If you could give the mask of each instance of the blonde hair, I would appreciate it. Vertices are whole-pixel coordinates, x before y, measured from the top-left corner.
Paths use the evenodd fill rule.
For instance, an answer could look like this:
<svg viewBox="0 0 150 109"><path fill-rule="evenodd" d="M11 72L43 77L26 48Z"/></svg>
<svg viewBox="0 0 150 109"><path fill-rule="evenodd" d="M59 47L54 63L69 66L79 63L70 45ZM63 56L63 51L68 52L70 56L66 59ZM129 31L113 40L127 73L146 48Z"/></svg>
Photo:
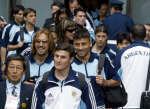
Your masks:
<svg viewBox="0 0 150 109"><path fill-rule="evenodd" d="M41 29L37 31L33 39L31 47L31 54L34 55L36 54L35 43L36 39L42 34L45 34L48 38L48 44L49 48L48 52L50 55L54 55L53 54L55 50L55 46L56 47L53 39L50 33L47 29Z"/></svg>

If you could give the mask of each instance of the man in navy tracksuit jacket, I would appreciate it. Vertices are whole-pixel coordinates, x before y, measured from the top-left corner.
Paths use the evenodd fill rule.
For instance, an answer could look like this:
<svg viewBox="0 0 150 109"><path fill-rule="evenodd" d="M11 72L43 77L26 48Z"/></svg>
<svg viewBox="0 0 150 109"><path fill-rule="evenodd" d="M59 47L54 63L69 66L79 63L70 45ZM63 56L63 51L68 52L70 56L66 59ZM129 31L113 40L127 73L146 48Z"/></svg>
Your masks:
<svg viewBox="0 0 150 109"><path fill-rule="evenodd" d="M85 83L83 87L81 87L81 84L79 78L79 73L71 69L73 68L69 67L73 60L73 49L71 45L66 43L64 43L62 44L57 46L54 55L54 68L50 71L48 75L48 79L46 85L43 84L43 80L42 77L38 80L35 87L33 96L32 101L32 109L105 109L104 100L103 96L102 95L102 91L96 83L95 78L93 78L89 79L85 78ZM45 86L47 87L42 87Z"/></svg>

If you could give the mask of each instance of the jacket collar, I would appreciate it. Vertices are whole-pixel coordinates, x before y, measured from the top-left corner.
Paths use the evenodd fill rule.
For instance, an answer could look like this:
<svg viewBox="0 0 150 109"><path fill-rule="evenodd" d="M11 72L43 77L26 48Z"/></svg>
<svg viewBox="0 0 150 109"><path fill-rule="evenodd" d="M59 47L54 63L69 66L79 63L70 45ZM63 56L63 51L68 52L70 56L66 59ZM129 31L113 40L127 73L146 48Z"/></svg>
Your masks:
<svg viewBox="0 0 150 109"><path fill-rule="evenodd" d="M98 55L96 53L92 53L92 51L90 57L87 62L88 63L89 62L93 62L96 57L98 60ZM74 59L74 61L72 61L79 65L84 63L81 61L75 56Z"/></svg>
<svg viewBox="0 0 150 109"><path fill-rule="evenodd" d="M56 77L54 73L55 71L55 67L53 67L50 72L48 77L48 81L58 82L59 81ZM66 82L69 81L74 80L74 76L76 76L76 72L72 70L71 66L69 72L69 73L67 77L64 81Z"/></svg>
<svg viewBox="0 0 150 109"><path fill-rule="evenodd" d="M43 63L47 63L47 64L53 61L53 56L48 55L48 56ZM30 62L32 63L36 63L36 60L35 60L33 55L31 54L30 53L29 58Z"/></svg>

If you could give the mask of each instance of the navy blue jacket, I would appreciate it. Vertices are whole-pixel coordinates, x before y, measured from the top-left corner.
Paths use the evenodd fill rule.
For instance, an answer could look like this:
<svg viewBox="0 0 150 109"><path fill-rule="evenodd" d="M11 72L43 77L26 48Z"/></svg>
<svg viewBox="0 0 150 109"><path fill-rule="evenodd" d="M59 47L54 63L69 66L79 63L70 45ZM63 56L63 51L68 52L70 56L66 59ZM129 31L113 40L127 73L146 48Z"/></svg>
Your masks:
<svg viewBox="0 0 150 109"><path fill-rule="evenodd" d="M107 29L108 30L109 40L115 40L117 39L116 36L118 33L123 32L129 32L131 27L134 25L134 24L131 18L125 15L124 16L121 12L117 12L107 17L104 21L105 22L103 22Z"/></svg>
<svg viewBox="0 0 150 109"><path fill-rule="evenodd" d="M21 86L20 99L19 109L30 109L31 107L31 102L33 91L33 87L31 85L23 84L22 82ZM6 94L6 81L2 81L1 83L0 81L0 109L4 109L6 101L6 97L7 99ZM26 108L22 108L21 104L22 106L22 103L26 103Z"/></svg>

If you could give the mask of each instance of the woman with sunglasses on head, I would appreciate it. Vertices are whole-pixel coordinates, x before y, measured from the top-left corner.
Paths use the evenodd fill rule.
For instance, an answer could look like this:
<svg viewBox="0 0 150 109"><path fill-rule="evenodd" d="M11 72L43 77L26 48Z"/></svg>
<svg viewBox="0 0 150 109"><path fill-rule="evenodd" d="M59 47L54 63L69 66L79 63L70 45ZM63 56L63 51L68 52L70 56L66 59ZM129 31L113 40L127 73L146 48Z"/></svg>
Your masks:
<svg viewBox="0 0 150 109"><path fill-rule="evenodd" d="M62 19L56 27L57 35L58 39L58 43L62 43L67 42L72 44L73 40L73 36L76 30L76 23L72 20L69 18L64 18L66 19Z"/></svg>

